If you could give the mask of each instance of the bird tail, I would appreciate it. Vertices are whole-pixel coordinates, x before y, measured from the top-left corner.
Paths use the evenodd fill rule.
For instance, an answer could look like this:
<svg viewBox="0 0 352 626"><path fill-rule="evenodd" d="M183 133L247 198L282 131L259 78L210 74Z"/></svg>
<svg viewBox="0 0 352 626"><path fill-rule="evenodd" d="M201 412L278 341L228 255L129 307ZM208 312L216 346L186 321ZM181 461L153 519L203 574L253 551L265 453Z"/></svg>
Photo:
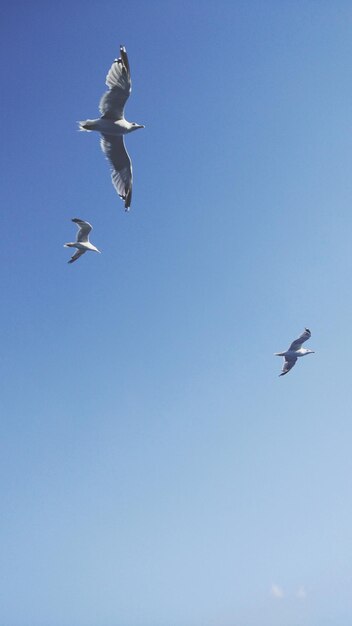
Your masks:
<svg viewBox="0 0 352 626"><path fill-rule="evenodd" d="M93 129L94 124L95 123L89 120L84 120L86 121L78 121L79 129L81 131L89 131Z"/></svg>

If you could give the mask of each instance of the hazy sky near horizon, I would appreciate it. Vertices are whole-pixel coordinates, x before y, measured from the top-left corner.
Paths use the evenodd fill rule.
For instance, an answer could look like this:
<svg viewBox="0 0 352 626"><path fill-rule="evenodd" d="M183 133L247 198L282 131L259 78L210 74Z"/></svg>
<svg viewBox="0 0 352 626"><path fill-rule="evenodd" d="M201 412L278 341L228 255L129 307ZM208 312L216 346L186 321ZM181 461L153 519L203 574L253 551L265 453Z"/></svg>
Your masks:
<svg viewBox="0 0 352 626"><path fill-rule="evenodd" d="M351 57L352 3L345 1L120 1L9 2L3 10L0 42L2 58L2 193L0 267L2 302L0 481L1 496L0 623L9 626L339 626L352 625L351 387L349 357L351 343L352 111ZM146 126L125 140L135 168L132 211L126 215L110 181L109 168L94 133L78 133L77 120L96 117L107 71L124 43L130 58L133 87L125 117ZM72 266L63 244L75 236L74 216L93 223L92 241L103 254L87 254ZM278 378L282 362L272 354L285 348L307 326L313 331L308 346L317 352L302 359L286 377Z"/></svg>

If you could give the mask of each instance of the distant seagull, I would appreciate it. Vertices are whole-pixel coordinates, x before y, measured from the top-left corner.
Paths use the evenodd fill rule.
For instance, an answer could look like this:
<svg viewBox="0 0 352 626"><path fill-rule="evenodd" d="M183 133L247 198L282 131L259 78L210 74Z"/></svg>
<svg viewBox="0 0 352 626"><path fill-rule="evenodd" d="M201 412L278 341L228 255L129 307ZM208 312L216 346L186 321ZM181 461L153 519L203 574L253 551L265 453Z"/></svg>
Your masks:
<svg viewBox="0 0 352 626"><path fill-rule="evenodd" d="M275 355L284 357L284 362L282 370L280 377L286 374L292 369L296 362L298 357L304 356L308 354L314 353L314 351L309 349L303 348L300 346L311 337L311 333L309 329L305 328L304 332L295 340L291 344L287 351L278 353L275 353Z"/></svg>
<svg viewBox="0 0 352 626"><path fill-rule="evenodd" d="M91 232L92 228L91 224L83 220L77 218L73 218L72 222L76 223L79 230L77 234L76 242L72 243L68 243L64 244L64 247L70 247L77 248L77 250L68 262L68 263L72 263L75 261L87 251L94 251L100 254L100 251L93 245L89 241L89 233Z"/></svg>
<svg viewBox="0 0 352 626"><path fill-rule="evenodd" d="M123 135L145 127L134 122L127 122L124 117L124 107L131 92L131 80L129 63L125 47L120 46L121 57L114 61L106 77L106 83L109 89L101 98L99 108L102 115L97 119L79 122L80 130L95 131L102 133L101 148L112 165L112 182L118 194L124 201L126 210L130 208L132 193L132 166L130 158L125 147Z"/></svg>

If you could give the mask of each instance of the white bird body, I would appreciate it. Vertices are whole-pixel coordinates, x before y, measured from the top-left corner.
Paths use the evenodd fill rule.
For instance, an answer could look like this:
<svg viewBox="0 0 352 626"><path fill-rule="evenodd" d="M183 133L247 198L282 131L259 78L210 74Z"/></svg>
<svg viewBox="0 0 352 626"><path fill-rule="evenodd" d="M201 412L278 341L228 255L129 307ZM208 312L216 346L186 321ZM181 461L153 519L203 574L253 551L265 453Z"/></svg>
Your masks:
<svg viewBox="0 0 352 626"><path fill-rule="evenodd" d="M79 122L79 130L96 131L101 132L101 147L105 155L110 162L112 182L118 194L123 200L127 211L131 205L133 176L131 160L125 146L123 136L145 126L132 122L128 122L124 116L124 108L130 94L132 85L131 80L129 63L126 50L123 46L120 46L120 57L114 61L106 77L106 84L109 89L103 95L99 104L101 118Z"/></svg>
<svg viewBox="0 0 352 626"><path fill-rule="evenodd" d="M99 118L92 120L87 120L83 122L79 122L80 126L80 130L87 131L97 131L104 135L115 136L121 136L129 133L140 128L144 128L144 126L129 122L124 119L114 121L110 119Z"/></svg>
<svg viewBox="0 0 352 626"><path fill-rule="evenodd" d="M312 350L304 348L300 348L302 349L294 350L288 350L284 352L276 353L275 354L275 355L280 356L291 358L301 357L313 352Z"/></svg>
<svg viewBox="0 0 352 626"><path fill-rule="evenodd" d="M84 243L80 242L71 242L73 243L68 243L64 244L64 247L74 247L80 250L87 251L91 251L100 252L94 245L89 242Z"/></svg>
<svg viewBox="0 0 352 626"><path fill-rule="evenodd" d="M276 356L280 356L284 357L284 362L282 370L280 376L287 374L290 370L296 364L297 358L302 357L308 354L314 353L314 351L306 348L302 348L301 345L311 337L311 333L309 329L305 328L304 332L295 340L294 340L286 351L278 353L275 353Z"/></svg>
<svg viewBox="0 0 352 626"><path fill-rule="evenodd" d="M99 253L101 252L89 241L89 233L91 232L92 228L91 224L85 221L78 218L73 218L72 221L76 224L79 229L77 235L76 242L71 242L64 244L64 247L72 247L77 249L77 251L71 258L67 263L72 263L75 261L87 251L93 251Z"/></svg>

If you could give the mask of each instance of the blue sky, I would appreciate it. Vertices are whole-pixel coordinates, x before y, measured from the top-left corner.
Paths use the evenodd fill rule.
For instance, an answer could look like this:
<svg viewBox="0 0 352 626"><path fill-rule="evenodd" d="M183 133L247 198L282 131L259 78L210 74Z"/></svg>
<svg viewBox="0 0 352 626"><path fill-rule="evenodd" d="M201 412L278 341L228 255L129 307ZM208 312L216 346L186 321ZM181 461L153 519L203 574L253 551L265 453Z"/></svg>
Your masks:
<svg viewBox="0 0 352 626"><path fill-rule="evenodd" d="M1 489L0 622L9 626L334 626L350 626L352 618L351 390L350 377L351 313L352 89L350 80L352 9L351 2L195 2L149 2L12 2L4 9L1 30L3 100L1 153L3 177L0 262L2 294L0 485ZM126 139L135 174L132 211L126 215L110 181L109 169L94 133L77 133L76 120L95 117L107 72L122 43L128 48L134 89L125 116L147 127ZM309 346L317 353L302 360L287 377L278 378L282 362L272 354L287 347L306 325L313 331ZM61 245L74 237L74 216L93 222L92 241L103 253L86 255L72 266L66 264L71 253Z"/></svg>

